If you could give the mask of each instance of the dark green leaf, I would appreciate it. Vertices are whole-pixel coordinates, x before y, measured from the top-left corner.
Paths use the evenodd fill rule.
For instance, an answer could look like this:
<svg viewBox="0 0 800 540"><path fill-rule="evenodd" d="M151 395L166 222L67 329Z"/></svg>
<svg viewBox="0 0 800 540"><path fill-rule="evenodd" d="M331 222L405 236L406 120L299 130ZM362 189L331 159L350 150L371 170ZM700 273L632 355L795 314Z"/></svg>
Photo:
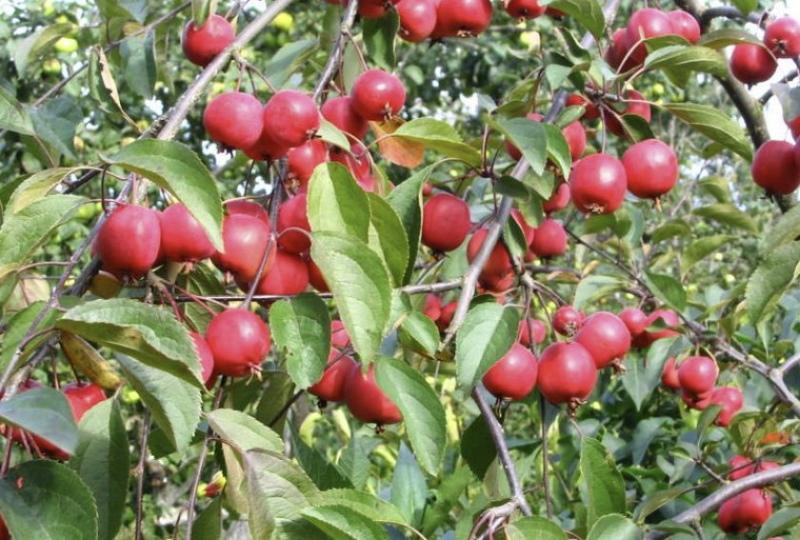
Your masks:
<svg viewBox="0 0 800 540"><path fill-rule="evenodd" d="M509 540L566 540L567 536L561 528L550 520L543 517L535 516L519 519L509 524L505 531Z"/></svg>
<svg viewBox="0 0 800 540"><path fill-rule="evenodd" d="M414 311L403 319L399 329L399 337L406 345L416 352L432 357L434 356L439 347L440 342L439 331L434 322L420 311Z"/></svg>
<svg viewBox="0 0 800 540"><path fill-rule="evenodd" d="M622 378L623 385L635 404L636 408L640 410L643 403L652 396L655 389L659 384L664 364L669 356L670 350L675 341L674 339L659 339L647 349L646 356L642 354L628 354L625 364L626 370Z"/></svg>
<svg viewBox="0 0 800 540"><path fill-rule="evenodd" d="M713 49L701 46L686 46L676 45L659 49L649 54L645 62L645 67L651 69L664 69L678 72L687 76L689 72L702 72L717 76L724 77L727 73L728 68L725 59L720 53Z"/></svg>
<svg viewBox="0 0 800 540"><path fill-rule="evenodd" d="M376 365L376 381L387 396L395 403L402 413L408 436L418 461L424 470L431 474L435 474L442 459L447 441L444 409L438 396L426 381L423 375L401 360L382 356Z"/></svg>
<svg viewBox="0 0 800 540"><path fill-rule="evenodd" d="M686 306L687 297L684 289L680 282L671 276L645 271L645 280L656 297L679 311L683 311Z"/></svg>
<svg viewBox="0 0 800 540"><path fill-rule="evenodd" d="M388 10L384 16L376 19L364 19L362 25L364 45L365 45L368 57L372 61L371 63L383 69L390 71L394 69L396 61L395 52L395 41L399 27L399 18L396 10Z"/></svg>
<svg viewBox="0 0 800 540"><path fill-rule="evenodd" d="M23 105L19 103L14 95L2 85L0 85L0 129L4 129L26 135L33 135L34 131L32 121Z"/></svg>
<svg viewBox="0 0 800 540"><path fill-rule="evenodd" d="M326 506L343 506L351 509L363 516L367 517L373 521L384 523L391 523L401 525L407 525L406 521L398 508L392 504L369 493L352 489L330 489L320 493L314 501L314 506L318 508ZM408 454L408 450L404 449L400 451Z"/></svg>
<svg viewBox="0 0 800 540"><path fill-rule="evenodd" d="M513 118L497 117L496 124L498 128L519 150L530 165L533 172L538 175L542 174L545 168L548 150L548 131L542 123L525 118ZM554 151L556 150L556 143L553 143Z"/></svg>
<svg viewBox="0 0 800 540"><path fill-rule="evenodd" d="M666 110L710 139L719 143L738 154L748 161L752 158L752 148L744 131L738 123L721 110L712 106L693 103L668 103L663 105Z"/></svg>
<svg viewBox="0 0 800 540"><path fill-rule="evenodd" d="M722 49L731 45L746 44L754 44L761 45L763 41L750 33L738 28L723 28L706 33L702 36L699 45L705 47L716 49Z"/></svg>
<svg viewBox="0 0 800 540"><path fill-rule="evenodd" d="M206 508L202 510L195 520L192 532L192 536L193 540L222 540L222 497L216 497Z"/></svg>
<svg viewBox="0 0 800 540"><path fill-rule="evenodd" d="M401 442L397 461L392 481L390 501L399 511L406 521L410 523L416 523L419 519L425 506L428 491L424 475L411 451Z"/></svg>
<svg viewBox="0 0 800 540"><path fill-rule="evenodd" d="M346 506L329 505L325 506L308 508L302 512L303 517L312 523L329 538L333 540L389 540L389 535L383 527L371 520Z"/></svg>
<svg viewBox="0 0 800 540"><path fill-rule="evenodd" d="M404 281L405 273L409 263L409 242L402 224L398 215L388 203L378 195L370 193L368 196L370 212L369 245L383 260L395 286L401 286Z"/></svg>
<svg viewBox="0 0 800 540"><path fill-rule="evenodd" d="M587 540L640 540L643 536L643 531L637 527L635 523L628 518L618 514L609 514L601 517L595 523L589 533Z"/></svg>
<svg viewBox="0 0 800 540"><path fill-rule="evenodd" d="M800 263L800 242L793 242L776 248L762 261L749 279L745 294L745 303L751 324L755 325L765 316L768 311L780 298L787 289L797 278L797 268Z"/></svg>
<svg viewBox="0 0 800 540"><path fill-rule="evenodd" d="M402 284L407 284L411 277L417 256L420 241L422 212L421 190L424 183L430 175L435 165L432 165L421 169L403 182L387 195L386 200L398 215L406 232L409 246L409 254L408 263Z"/></svg>
<svg viewBox="0 0 800 540"><path fill-rule="evenodd" d="M789 529L795 527L800 521L800 508L796 506L787 506L776 511L761 527L758 532L757 540L766 540L772 537L777 536L782 533L789 533Z"/></svg>
<svg viewBox="0 0 800 540"><path fill-rule="evenodd" d="M568 178L569 176L572 164L572 158L569 147L560 129L551 124L543 124L547 137L547 151L549 159L555 163L559 168L564 178Z"/></svg>
<svg viewBox="0 0 800 540"><path fill-rule="evenodd" d="M60 152L74 159L75 158L73 142L77 126L83 120L83 113L74 98L68 95L64 95L48 100L43 105L30 109L30 114L36 134L42 140L51 145Z"/></svg>
<svg viewBox="0 0 800 540"><path fill-rule="evenodd" d="M605 29L605 19L601 5L595 0L555 0L548 2L542 2L540 3L561 11L573 18L591 33L598 39L603 36Z"/></svg>
<svg viewBox="0 0 800 540"><path fill-rule="evenodd" d="M112 540L121 526L123 514L126 508L130 465L128 442L124 423L116 400L108 399L92 407L81 420L79 427L79 440L77 448L69 464L78 474L92 493L97 505L99 540Z"/></svg>
<svg viewBox="0 0 800 540"><path fill-rule="evenodd" d="M5 424L12 424L21 428L30 433L42 437L66 453L73 454L78 443L78 432L69 403L62 393L50 387L41 387L18 393L6 400L0 402L0 421Z"/></svg>
<svg viewBox="0 0 800 540"><path fill-rule="evenodd" d="M580 458L580 470L585 489L587 512L587 526L591 528L601 517L614 513L624 513L626 508L625 489L623 478L617 469L613 458L600 441L585 436L582 440Z"/></svg>
<svg viewBox="0 0 800 540"><path fill-rule="evenodd" d="M131 36L122 41L119 49L122 61L123 74L128 87L141 97L146 99L152 96L157 76L154 41L154 32L150 31L143 34Z"/></svg>
<svg viewBox="0 0 800 540"><path fill-rule="evenodd" d="M366 242L369 236L370 213L367 195L358 185L344 166L337 163L328 163L316 167L309 184L307 209L309 222L313 232L334 232Z"/></svg>
<svg viewBox="0 0 800 540"><path fill-rule="evenodd" d="M770 230L762 234L759 251L762 256L766 256L780 246L791 243L800 237L800 205L797 205L781 216Z"/></svg>
<svg viewBox="0 0 800 540"><path fill-rule="evenodd" d="M261 71L273 87L280 88L286 84L292 74L303 66L303 65L317 49L319 45L317 40L313 39L305 39L284 45L273 55L266 61Z"/></svg>
<svg viewBox="0 0 800 540"><path fill-rule="evenodd" d="M24 38L17 41L13 49L13 58L17 71L20 75L24 75L28 65L59 39L64 36L69 34L75 30L75 25L68 22L64 22L42 27L32 33Z"/></svg>
<svg viewBox="0 0 800 540"><path fill-rule="evenodd" d="M666 222L653 231L651 237L651 242L655 244L674 237L690 235L692 231L688 224L684 220L678 219L674 219Z"/></svg>
<svg viewBox="0 0 800 540"><path fill-rule="evenodd" d="M686 248L681 263L681 272L685 273L698 262L715 251L729 244L737 238L735 236L727 235L713 235L696 240Z"/></svg>
<svg viewBox="0 0 800 540"><path fill-rule="evenodd" d="M726 225L753 233L757 233L760 229L751 216L740 210L734 205L727 203L718 203L692 210L694 214L717 222Z"/></svg>
<svg viewBox="0 0 800 540"><path fill-rule="evenodd" d="M150 139L143 139L134 142L124 147L107 161L142 175L167 191L185 205L197 221L202 225L215 247L222 249L221 223L223 215L220 195L214 178L200 159L190 148L178 142Z"/></svg>
<svg viewBox="0 0 800 540"><path fill-rule="evenodd" d="M292 425L292 443L295 456L301 466L319 489L324 490L339 488L353 488L352 484L343 472L334 464L329 461L316 449L307 445L299 435L296 429Z"/></svg>
<svg viewBox="0 0 800 540"><path fill-rule="evenodd" d="M460 451L461 455L477 478L483 479L490 465L495 459L497 455L497 448L492 444L487 444L491 439L489 429L483 417L479 414L464 431L460 443Z"/></svg>
<svg viewBox="0 0 800 540"><path fill-rule="evenodd" d="M286 369L296 385L301 388L306 388L319 380L325 367L330 349L330 319L327 306L321 298L313 293L306 293L290 299L281 300L272 305L269 311L269 324L274 342L286 357Z"/></svg>

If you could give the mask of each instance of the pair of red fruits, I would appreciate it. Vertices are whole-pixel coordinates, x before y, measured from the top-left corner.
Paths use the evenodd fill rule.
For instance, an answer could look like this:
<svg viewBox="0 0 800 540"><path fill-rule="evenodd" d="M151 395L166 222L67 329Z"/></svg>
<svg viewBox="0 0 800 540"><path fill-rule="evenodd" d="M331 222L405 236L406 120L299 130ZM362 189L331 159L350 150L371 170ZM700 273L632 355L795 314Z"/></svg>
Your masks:
<svg viewBox="0 0 800 540"><path fill-rule="evenodd" d="M753 488L746 491L726 501L720 506L718 514L718 524L723 531L733 534L743 534L764 524L772 514L772 500L767 491L759 488ZM767 460L760 460L754 461L742 455L735 455L728 461L732 471L728 474L730 480L738 480L757 473L771 470L780 467L777 463Z"/></svg>
<svg viewBox="0 0 800 540"><path fill-rule="evenodd" d="M715 421L716 425L723 427L727 427L743 405L743 395L740 389L733 387L715 387L719 372L716 362L711 358L703 356L691 356L678 363L675 358L669 358L665 364L662 375L662 384L673 390L680 390L682 399L688 407L699 410L703 410L712 405L719 405L721 409Z"/></svg>
<svg viewBox="0 0 800 540"><path fill-rule="evenodd" d="M781 17L767 24L762 44L744 43L735 46L730 61L731 73L741 82L750 85L768 81L775 73L777 69L777 59L788 58L797 58L800 54L800 22L791 17Z"/></svg>

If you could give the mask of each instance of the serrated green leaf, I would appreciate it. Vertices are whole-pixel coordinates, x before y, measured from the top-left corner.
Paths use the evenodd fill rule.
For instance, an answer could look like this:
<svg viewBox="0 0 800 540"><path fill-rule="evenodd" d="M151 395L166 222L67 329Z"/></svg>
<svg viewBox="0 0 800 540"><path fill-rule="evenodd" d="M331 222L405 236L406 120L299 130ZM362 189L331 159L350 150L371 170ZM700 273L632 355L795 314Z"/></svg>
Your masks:
<svg viewBox="0 0 800 540"><path fill-rule="evenodd" d="M398 287L403 285L405 273L409 263L409 242L400 219L389 203L376 194L370 193L367 195L369 203L370 213L369 244L373 251L379 255L384 262L392 279L394 286Z"/></svg>
<svg viewBox="0 0 800 540"><path fill-rule="evenodd" d="M550 520L543 517L535 516L519 519L509 524L506 529L508 540L566 540L567 536L561 528Z"/></svg>
<svg viewBox="0 0 800 540"><path fill-rule="evenodd" d="M469 388L498 360L509 351L516 338L519 324L519 314L517 309L510 307L505 307L495 303L482 303L471 308L456 336L456 359L458 382L464 387Z"/></svg>
<svg viewBox="0 0 800 540"><path fill-rule="evenodd" d="M398 137L423 144L426 148L437 152L447 157L461 160L472 166L477 166L481 160L479 151L471 146L464 143L461 137L455 129L446 122L430 118L418 118L402 125L390 136Z"/></svg>
<svg viewBox="0 0 800 540"><path fill-rule="evenodd" d="M690 269L698 262L722 247L734 241L736 237L729 235L714 235L699 239L690 244L686 249L681 260L681 273L685 274Z"/></svg>
<svg viewBox="0 0 800 540"><path fill-rule="evenodd" d="M6 211L10 213L16 213L33 203L44 198L56 185L73 172L81 169L77 168L62 167L60 168L52 168L37 172L22 181L12 194L7 204Z"/></svg>
<svg viewBox="0 0 800 540"><path fill-rule="evenodd" d="M748 281L745 293L745 304L751 324L755 325L766 315L771 306L775 305L786 290L797 278L800 261L800 242L793 242L776 248L762 261L750 277Z"/></svg>
<svg viewBox="0 0 800 540"><path fill-rule="evenodd" d="M14 95L6 88L0 84L0 129L4 129L26 135L33 135L34 131L33 125L30 117L26 109L19 103Z"/></svg>
<svg viewBox="0 0 800 540"><path fill-rule="evenodd" d="M540 3L563 12L573 18L591 33L595 38L599 39L603 36L605 29L605 17L601 5L595 0L555 0L548 2L542 2Z"/></svg>
<svg viewBox="0 0 800 540"><path fill-rule="evenodd" d="M409 246L408 255L408 263L403 281L404 284L408 283L413 272L421 237L422 201L421 191L424 183L433 171L435 164L422 168L396 187L392 192L387 195L386 200L395 211L400 219L407 236Z"/></svg>
<svg viewBox="0 0 800 540"><path fill-rule="evenodd" d="M307 210L312 231L337 233L366 242L369 236L370 211L367 195L359 186L345 167L337 163L328 163L317 166L309 182Z"/></svg>
<svg viewBox="0 0 800 540"><path fill-rule="evenodd" d="M601 517L596 521L589 533L587 540L640 540L643 536L643 532L631 519L619 514L609 514Z"/></svg>
<svg viewBox="0 0 800 540"><path fill-rule="evenodd" d="M704 34L697 45L713 49L722 49L731 45L746 44L754 44L761 45L763 41L747 31L737 28L722 28Z"/></svg>
<svg viewBox="0 0 800 540"><path fill-rule="evenodd" d="M426 381L424 376L403 361L387 357L383 357L378 360L376 367L376 381L388 397L401 411L411 445L422 468L431 474L435 474L442 460L447 441L444 409L438 396Z"/></svg>
<svg viewBox="0 0 800 540"><path fill-rule="evenodd" d="M152 30L145 33L128 37L121 42L119 50L122 63L123 76L128 87L142 98L146 99L151 97L156 83L157 73L155 54L155 34Z"/></svg>
<svg viewBox="0 0 800 540"><path fill-rule="evenodd" d="M715 221L722 224L754 233L758 233L758 226L751 216L740 210L732 204L726 203L716 203L711 205L699 208L693 210L693 214Z"/></svg>
<svg viewBox="0 0 800 540"><path fill-rule="evenodd" d="M220 438L238 451L242 455L251 450L267 450L279 453L283 448L283 443L277 433L248 414L231 409L220 408L210 412L206 415L209 425Z"/></svg>
<svg viewBox="0 0 800 540"><path fill-rule="evenodd" d="M748 161L752 159L752 148L742 127L724 112L712 106L693 103L667 103L662 107L679 119L710 139L719 143L736 153Z"/></svg>
<svg viewBox="0 0 800 540"><path fill-rule="evenodd" d="M770 230L763 233L761 239L759 247L759 252L762 256L766 256L777 248L783 245L790 244L800 237L800 205L793 207L779 218Z"/></svg>
<svg viewBox="0 0 800 540"><path fill-rule="evenodd" d="M50 387L40 387L18 393L6 400L0 402L0 422L17 426L30 433L43 438L64 452L70 454L74 452L78 442L78 430L69 404L64 394Z"/></svg>
<svg viewBox="0 0 800 540"><path fill-rule="evenodd" d="M302 512L303 517L312 523L329 538L333 540L388 540L389 536L383 527L346 506L331 505L327 506L308 508Z"/></svg>
<svg viewBox="0 0 800 540"><path fill-rule="evenodd" d="M591 528L601 517L615 513L624 513L626 508L625 485L613 459L601 442L593 438L585 437L582 440L579 465L586 499L587 513L587 526Z"/></svg>
<svg viewBox="0 0 800 540"><path fill-rule="evenodd" d="M514 118L498 117L495 123L498 128L519 150L530 165L533 172L538 175L543 174L546 163L548 148L548 132L543 123L524 118Z"/></svg>
<svg viewBox="0 0 800 540"><path fill-rule="evenodd" d="M645 273L645 280L655 296L665 303L673 307L679 311L685 310L687 298L686 293L681 283L671 276L662 274L658 274L647 271Z"/></svg>
<svg viewBox="0 0 800 540"><path fill-rule="evenodd" d="M396 64L395 41L400 25L399 17L396 10L387 10L385 15L376 19L371 18L363 20L362 26L364 43L368 57L376 66L392 72Z"/></svg>

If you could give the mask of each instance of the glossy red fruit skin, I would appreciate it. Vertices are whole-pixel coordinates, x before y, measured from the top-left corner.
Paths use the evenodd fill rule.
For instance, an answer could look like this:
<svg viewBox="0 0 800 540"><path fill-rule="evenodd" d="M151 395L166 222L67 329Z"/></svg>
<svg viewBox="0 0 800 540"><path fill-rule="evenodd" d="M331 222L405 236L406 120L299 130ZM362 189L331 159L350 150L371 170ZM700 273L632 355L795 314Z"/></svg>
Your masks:
<svg viewBox="0 0 800 540"><path fill-rule="evenodd" d="M787 195L793 193L800 184L800 164L796 162L795 146L785 141L772 140L764 143L757 150L752 163L751 170L754 182L771 194Z"/></svg>
<svg viewBox="0 0 800 540"><path fill-rule="evenodd" d="M689 13L683 10L678 9L666 12L672 24L674 33L684 38L690 43L695 44L700 40L701 34L701 29L697 20Z"/></svg>
<svg viewBox="0 0 800 540"><path fill-rule="evenodd" d="M541 344L544 340L547 334L547 326L541 321L536 319L530 318L527 320L521 320L519 325L517 339L520 344L525 347L529 347L532 343L537 344ZM533 341L531 341L531 332L533 337Z"/></svg>
<svg viewBox="0 0 800 540"><path fill-rule="evenodd" d="M117 275L127 275L135 278L143 276L153 267L159 256L161 240L161 230L159 217L154 210L134 205L120 204L108 216L101 226L94 247L96 252L106 270Z"/></svg>
<svg viewBox="0 0 800 540"><path fill-rule="evenodd" d="M593 391L597 378L597 369L590 353L581 344L559 342L548 346L542 354L539 365L538 382L539 389L543 396L554 405L570 402L586 400Z"/></svg>
<svg viewBox="0 0 800 540"><path fill-rule="evenodd" d="M432 293L426 294L422 311L424 315L434 322L438 320L441 315L442 304L439 296Z"/></svg>
<svg viewBox="0 0 800 540"><path fill-rule="evenodd" d="M634 346L641 348L649 347L654 342L660 339L679 336L679 332L673 329L679 326L680 320L677 314L671 310L660 309L655 311L648 315L645 321L645 330L640 335L636 336ZM646 329L656 324L659 320L668 327L652 331L647 331Z"/></svg>
<svg viewBox="0 0 800 540"><path fill-rule="evenodd" d="M452 320L454 314L457 308L457 302L451 302L442 306L440 316L436 322L437 326L441 332L445 332L449 326Z"/></svg>
<svg viewBox="0 0 800 540"><path fill-rule="evenodd" d="M331 292L320 269L312 259L308 258L306 261L308 275L311 286L319 292Z"/></svg>
<svg viewBox="0 0 800 540"><path fill-rule="evenodd" d="M678 371L679 375L679 379L682 389L694 395L701 395L710 392L713 388L717 378L719 371L715 361L709 357L699 356L692 356L683 360Z"/></svg>
<svg viewBox="0 0 800 540"><path fill-rule="evenodd" d="M270 219L269 215L262 205L252 201L244 199L233 199L225 202L224 207L227 215L240 214L248 215L256 218L260 220L265 224L269 226L270 224Z"/></svg>
<svg viewBox="0 0 800 540"><path fill-rule="evenodd" d="M358 369L358 364L349 356L343 355L339 352L335 350L331 350L327 361L327 365L320 380L316 383L308 388L309 392L315 395L324 402L339 402L345 400L345 384L350 374L350 370Z"/></svg>
<svg viewBox="0 0 800 540"><path fill-rule="evenodd" d="M381 121L397 115L405 103L406 91L402 82L394 75L378 69L370 69L361 74L355 82L351 91L351 104L355 111L363 118L369 121Z"/></svg>
<svg viewBox="0 0 800 540"><path fill-rule="evenodd" d="M248 282L254 279L259 268L263 255L269 244L270 229L268 224L255 217L244 214L231 214L223 219L223 252L216 252L212 259L215 265L222 270L234 274L239 280ZM265 271L270 267L268 262Z"/></svg>
<svg viewBox="0 0 800 540"><path fill-rule="evenodd" d="M0 540L10 540L10 534L4 521L1 516L0 518Z"/></svg>
<svg viewBox="0 0 800 540"><path fill-rule="evenodd" d="M568 145L573 160L579 159L585 151L587 139L585 130L579 121L576 121L569 124L562 129L562 133Z"/></svg>
<svg viewBox="0 0 800 540"><path fill-rule="evenodd" d="M425 204L423 210L422 235L422 243L435 251L448 252L456 249L463 243L471 228L471 222L469 208L465 201L448 193L439 193L430 198Z"/></svg>
<svg viewBox="0 0 800 540"><path fill-rule="evenodd" d="M271 347L269 327L254 313L246 309L239 308L224 310L213 318L206 331L206 339L213 354L215 370L218 374L234 377L240 377L249 375L260 366L269 353Z"/></svg>
<svg viewBox="0 0 800 540"><path fill-rule="evenodd" d="M331 346L338 350L342 350L349 346L351 342L349 335L341 320L331 320Z"/></svg>
<svg viewBox="0 0 800 540"><path fill-rule="evenodd" d="M106 399L105 393L101 387L95 384L87 383L70 383L60 389L67 399L71 408L75 421L79 422L88 410Z"/></svg>
<svg viewBox="0 0 800 540"><path fill-rule="evenodd" d="M258 295L295 295L304 291L309 285L308 269L305 261L298 255L278 249L269 270L264 273L257 287Z"/></svg>
<svg viewBox="0 0 800 540"><path fill-rule="evenodd" d="M760 45L746 43L735 46L730 61L730 69L735 78L747 85L752 85L769 80L774 74L777 69L777 62L772 54L764 47Z"/></svg>
<svg viewBox="0 0 800 540"><path fill-rule="evenodd" d="M305 142L319 129L320 115L314 100L305 93L293 90L282 90L272 96L263 109L263 123L264 129L277 144L290 148L300 146Z"/></svg>
<svg viewBox="0 0 800 540"><path fill-rule="evenodd" d="M400 27L399 34L404 40L415 43L423 41L431 35L436 25L436 4L434 0L403 0L398 3L396 7L400 22Z"/></svg>
<svg viewBox="0 0 800 540"><path fill-rule="evenodd" d="M310 231L310 226L307 213L307 197L305 193L300 193L281 204L279 209L277 222L278 240L279 247L287 252L297 254L307 251L311 246Z"/></svg>
<svg viewBox="0 0 800 540"><path fill-rule="evenodd" d="M625 28L621 28L614 31L612 35L611 42L605 53L605 61L614 69L624 72L635 67L632 57L628 56L628 45L627 32ZM625 65L623 70L622 64L625 60ZM628 59L626 62L626 56Z"/></svg>
<svg viewBox="0 0 800 540"><path fill-rule="evenodd" d="M583 96L579 94L571 94L567 97L566 104L567 107L576 106L583 106L585 109L583 117L587 120L596 120L599 116L599 112L596 106Z"/></svg>
<svg viewBox="0 0 800 540"><path fill-rule="evenodd" d="M730 423L733 417L743 406L743 396L740 389L733 387L721 387L714 390L711 397L711 404L721 405L721 410L714 423L721 427L727 427Z"/></svg>
<svg viewBox="0 0 800 540"><path fill-rule="evenodd" d="M506 247L498 240L491 253L485 265L481 275L498 277L507 275L513 268L511 257ZM474 233L467 246L467 256L469 261L472 262L479 252L488 233L487 228L481 228Z"/></svg>
<svg viewBox="0 0 800 540"><path fill-rule="evenodd" d="M663 11L653 8L644 8L636 11L631 15L626 30L629 47L637 46L635 53L643 59L647 56L646 46L642 43L636 45L641 39L653 38L673 34L674 28L671 19Z"/></svg>
<svg viewBox="0 0 800 540"><path fill-rule="evenodd" d="M669 357L665 363L662 372L661 381L664 386L672 390L680 390L680 385L675 357Z"/></svg>
<svg viewBox="0 0 800 540"><path fill-rule="evenodd" d="M729 461L730 471L728 475L729 479L733 481L749 476L756 473L772 470L781 466L777 463L769 460L753 460L741 455L734 455Z"/></svg>
<svg viewBox="0 0 800 540"><path fill-rule="evenodd" d="M597 312L585 319L575 337L575 341L583 346L591 355L595 362L597 369L601 369L615 362L620 362L631 348L631 336L625 323L617 316L609 312Z"/></svg>
<svg viewBox="0 0 800 540"><path fill-rule="evenodd" d="M678 181L679 171L677 156L670 146L656 139L649 139L637 143L629 147L623 156L622 162L626 172L628 191L642 199L656 199L668 193Z"/></svg>
<svg viewBox="0 0 800 540"><path fill-rule="evenodd" d="M565 336L573 336L579 329L584 319L583 314L570 305L565 305L558 308L555 313L552 320L552 325L555 332Z"/></svg>
<svg viewBox="0 0 800 540"><path fill-rule="evenodd" d="M258 141L263 129L262 110L262 105L254 96L241 92L226 92L209 101L204 111L203 118L203 123L206 130L211 139L225 147L244 150L253 147Z"/></svg>
<svg viewBox="0 0 800 540"><path fill-rule="evenodd" d="M333 124L342 131L353 136L357 139L362 140L366 135L369 129L368 122L359 115L353 106L352 100L348 95L329 99L322 105L321 112L324 118Z"/></svg>
<svg viewBox="0 0 800 540"><path fill-rule="evenodd" d="M619 318L623 321L635 342L636 338L644 332L647 327L647 316L640 308L626 308L618 314Z"/></svg>
<svg viewBox="0 0 800 540"><path fill-rule="evenodd" d="M768 493L762 489L754 488L743 492L725 501L719 509L718 521L720 528L727 533L738 534L743 534L753 528L762 526L772 514L772 502Z"/></svg>
<svg viewBox="0 0 800 540"><path fill-rule="evenodd" d="M622 206L627 188L627 180L625 170L621 162L615 157L606 154L598 153L578 160L573 166L569 181L570 192L573 203L583 213L605 214L612 213Z"/></svg>
<svg viewBox="0 0 800 540"><path fill-rule="evenodd" d="M182 47L184 54L189 61L196 65L204 67L208 64L235 39L235 32L233 26L223 17L212 13L199 28L193 21L189 21L184 28L182 36Z"/></svg>
<svg viewBox="0 0 800 540"><path fill-rule="evenodd" d="M364 423L374 423L380 426L398 423L402 421L402 414L395 404L384 394L375 381L374 364L369 367L367 374L363 373L360 367L351 370L345 384L344 394L346 403L353 416Z"/></svg>
<svg viewBox="0 0 800 540"><path fill-rule="evenodd" d="M201 377L204 383L207 383L211 377L214 371L214 360L212 351L205 338L200 334L196 332L190 332L190 336L193 341L195 349L197 353L201 370Z"/></svg>
<svg viewBox="0 0 800 540"><path fill-rule="evenodd" d="M649 123L652 117L652 113L650 105L644 100L644 96L636 90L630 90L625 93L625 97L626 109L620 114L625 115L634 115L639 116ZM619 137L628 138L625 132L621 122L616 116L608 111L602 113L605 126L608 131Z"/></svg>
<svg viewBox="0 0 800 540"><path fill-rule="evenodd" d="M433 36L442 37L462 37L475 36L486 30L491 22L492 14L492 5L490 0L440 0L437 10L437 25Z"/></svg>
<svg viewBox="0 0 800 540"><path fill-rule="evenodd" d="M569 185L566 183L560 183L549 199L543 203L543 209L545 213L550 214L562 210L568 206L571 199Z"/></svg>
<svg viewBox="0 0 800 540"><path fill-rule="evenodd" d="M264 129L255 143L249 147L243 148L244 153L250 158L257 161L274 161L287 156L288 152L290 148L277 142L272 138L272 134L268 130Z"/></svg>
<svg viewBox="0 0 800 540"><path fill-rule="evenodd" d="M701 394L694 394L685 390L681 390L681 400L689 407L698 410L705 410L711 403L712 390Z"/></svg>
<svg viewBox="0 0 800 540"><path fill-rule="evenodd" d="M518 401L523 399L532 392L536 384L538 365L536 357L525 347L516 342L506 354L489 368L483 377L482 381L487 390L498 399L504 399Z"/></svg>
<svg viewBox="0 0 800 540"><path fill-rule="evenodd" d="M312 139L299 146L288 151L287 156L287 169L291 177L295 178L300 184L302 188L305 188L315 169L319 165L328 161L329 157L328 148L326 144L320 139Z"/></svg>
<svg viewBox="0 0 800 540"><path fill-rule="evenodd" d="M789 128L796 141L800 136L800 115L792 120L786 123ZM800 167L800 157L798 160L798 167ZM796 157L797 155L797 148L796 150Z"/></svg>
<svg viewBox="0 0 800 540"><path fill-rule="evenodd" d="M330 152L330 157L332 161L339 163L345 166L360 185L372 174L372 167L368 151L363 145L356 143L351 146L350 152L340 148L332 148Z"/></svg>
<svg viewBox="0 0 800 540"><path fill-rule="evenodd" d="M209 258L215 253L215 249L203 228L182 203L171 205L159 214L161 229L161 253L168 260L178 262L194 262Z"/></svg>
<svg viewBox="0 0 800 540"><path fill-rule="evenodd" d="M538 0L508 0L505 6L506 11L511 17L518 18L534 19L544 14L547 8L540 6Z"/></svg>
<svg viewBox="0 0 800 540"><path fill-rule="evenodd" d="M764 42L773 54L778 58L792 58L800 56L800 22L793 18L786 16L778 19L768 24L765 31Z"/></svg>
<svg viewBox="0 0 800 540"><path fill-rule="evenodd" d="M538 256L544 258L556 257L562 255L567 249L567 235L562 224L558 221L547 218L536 228L536 232L530 246L533 252Z"/></svg>

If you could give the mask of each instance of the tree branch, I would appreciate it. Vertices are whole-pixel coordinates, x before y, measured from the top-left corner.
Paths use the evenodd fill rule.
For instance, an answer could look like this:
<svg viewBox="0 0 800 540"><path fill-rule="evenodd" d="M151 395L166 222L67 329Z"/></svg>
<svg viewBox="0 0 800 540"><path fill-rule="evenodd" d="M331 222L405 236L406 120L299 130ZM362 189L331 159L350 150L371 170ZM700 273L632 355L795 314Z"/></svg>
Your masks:
<svg viewBox="0 0 800 540"><path fill-rule="evenodd" d="M341 60L344 50L345 38L350 32L355 20L357 14L358 2L349 2L342 15L340 25L340 29L334 42L332 50L313 93L313 98L318 101L323 95L328 85L338 71Z"/></svg>

